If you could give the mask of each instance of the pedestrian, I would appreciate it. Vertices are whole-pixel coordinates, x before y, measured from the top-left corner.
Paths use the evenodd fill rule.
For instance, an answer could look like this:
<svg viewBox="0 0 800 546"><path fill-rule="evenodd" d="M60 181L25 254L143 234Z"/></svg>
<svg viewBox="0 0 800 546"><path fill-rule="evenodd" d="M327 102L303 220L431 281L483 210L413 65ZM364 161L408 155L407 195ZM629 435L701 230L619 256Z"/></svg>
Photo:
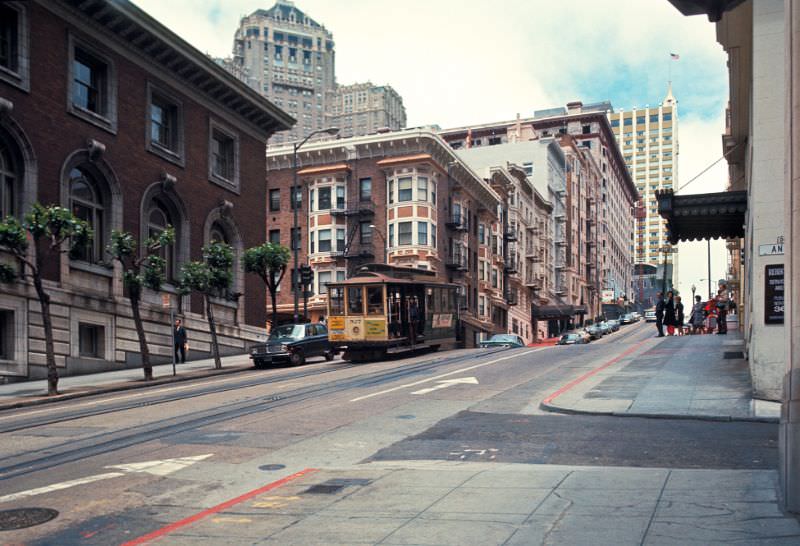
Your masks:
<svg viewBox="0 0 800 546"><path fill-rule="evenodd" d="M674 292L670 291L667 294L667 298L664 307L664 315L663 324L667 326L667 335L672 336L674 334L677 321L675 313L675 303L673 293Z"/></svg>
<svg viewBox="0 0 800 546"><path fill-rule="evenodd" d="M665 306L663 297L663 293L659 291L656 296L657 300L655 309L656 319L656 327L659 334L655 337L664 337L663 328L663 323Z"/></svg>
<svg viewBox="0 0 800 546"><path fill-rule="evenodd" d="M724 283L719 290L716 299L718 329L717 334L719 335L723 335L727 334L727 323L726 318L729 305L729 301L727 293L727 288Z"/></svg>
<svg viewBox="0 0 800 546"><path fill-rule="evenodd" d="M326 325L325 317L324 315L320 315L319 320L318 318L318 323L324 326Z"/></svg>
<svg viewBox="0 0 800 546"><path fill-rule="evenodd" d="M185 363L186 359L186 353L188 342L187 333L182 323L181 319L176 319L175 322L173 334L174 350L176 362Z"/></svg>
<svg viewBox="0 0 800 546"><path fill-rule="evenodd" d="M681 301L681 297L676 295L675 300L675 309L676 319L677 335L683 335L684 331L684 324L685 320L684 311L684 307Z"/></svg>
<svg viewBox="0 0 800 546"><path fill-rule="evenodd" d="M695 302L692 309L690 317L690 321L692 328L692 333L703 333L705 322L705 306L702 301L702 297L698 295L695 298Z"/></svg>
<svg viewBox="0 0 800 546"><path fill-rule="evenodd" d="M408 318L410 329L410 335L412 347L416 344L417 331L419 314L419 309L417 303L416 297L412 297L409 299L408 310Z"/></svg>

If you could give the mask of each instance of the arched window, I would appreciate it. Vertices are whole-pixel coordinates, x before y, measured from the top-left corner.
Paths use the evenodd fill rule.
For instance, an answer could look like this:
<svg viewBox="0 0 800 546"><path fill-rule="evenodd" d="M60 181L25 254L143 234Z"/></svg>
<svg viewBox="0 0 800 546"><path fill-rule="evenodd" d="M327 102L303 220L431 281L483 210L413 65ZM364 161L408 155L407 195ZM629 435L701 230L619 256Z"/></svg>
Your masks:
<svg viewBox="0 0 800 546"><path fill-rule="evenodd" d="M210 242L219 242L229 244L229 239L226 232L224 228L220 223L215 221L210 228L209 237Z"/></svg>
<svg viewBox="0 0 800 546"><path fill-rule="evenodd" d="M158 198L153 198L149 209L147 213L147 236L150 238L156 238L167 229L168 226L175 226L175 222L171 215L167 206ZM175 250L174 245L169 245L160 249L157 254L166 261L165 270L165 274L167 281L171 281L175 279L176 274L175 265Z"/></svg>
<svg viewBox="0 0 800 546"><path fill-rule="evenodd" d="M17 214L17 191L19 175L16 163L13 158L11 150L5 141L0 138L0 220L8 216Z"/></svg>
<svg viewBox="0 0 800 546"><path fill-rule="evenodd" d="M106 237L104 205L100 189L95 179L84 169L78 167L71 170L69 176L69 186L70 208L75 216L87 222L94 233L94 238L83 247L73 249L72 258L92 263L98 263L102 260L106 242Z"/></svg>

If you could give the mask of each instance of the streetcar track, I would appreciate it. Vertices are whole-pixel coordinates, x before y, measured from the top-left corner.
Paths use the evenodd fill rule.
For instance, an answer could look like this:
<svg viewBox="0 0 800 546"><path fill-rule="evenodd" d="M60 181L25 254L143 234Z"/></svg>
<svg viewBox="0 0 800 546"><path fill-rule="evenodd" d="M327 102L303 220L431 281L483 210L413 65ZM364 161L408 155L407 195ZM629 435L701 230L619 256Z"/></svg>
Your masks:
<svg viewBox="0 0 800 546"><path fill-rule="evenodd" d="M494 351L432 360L413 365L376 372L363 376L356 376L308 387L303 387L280 394L270 394L232 404L223 409L215 408L192 414L179 416L90 436L77 441L71 440L48 447L46 451L55 451L65 447L69 449L27 460L23 457L33 454L40 455L40 449L0 458L0 462L21 460L0 468L0 481L8 480L97 455L105 454L139 444L259 412L269 410L304 401L317 396L334 394L354 388L369 386L376 380L389 381L395 380L459 361L485 357L508 349Z"/></svg>
<svg viewBox="0 0 800 546"><path fill-rule="evenodd" d="M246 377L239 382L231 384L214 386L213 381L205 379L202 384L188 385L180 392L169 394L151 393L154 398L144 398L135 401L120 403L111 398L97 403L114 404L110 407L99 407L88 409L75 410L58 416L50 415L26 419L25 414L17 416L18 420L7 425L0 425L0 434L18 431L77 420L85 418L157 405L182 400L271 384L277 384L293 380L306 378L344 370L365 365L358 363L351 363L331 367L297 372L287 375L262 377L255 380ZM459 355L459 356L429 360L411 366L433 363L440 365L445 364L453 359L465 358L473 355ZM69 405L52 408L55 412L61 408L69 410ZM203 390L193 391L187 390L193 386ZM145 397L149 394L145 392L140 395ZM481 353L481 356L494 353Z"/></svg>

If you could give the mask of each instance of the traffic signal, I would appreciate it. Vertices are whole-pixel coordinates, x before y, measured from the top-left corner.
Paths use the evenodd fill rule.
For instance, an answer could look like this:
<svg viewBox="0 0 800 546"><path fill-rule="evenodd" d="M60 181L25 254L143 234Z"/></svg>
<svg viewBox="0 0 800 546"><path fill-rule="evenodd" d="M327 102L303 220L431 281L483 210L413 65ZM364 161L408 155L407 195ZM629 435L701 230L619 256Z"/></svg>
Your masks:
<svg viewBox="0 0 800 546"><path fill-rule="evenodd" d="M300 267L301 284L306 285L311 285L313 282L313 271L311 267L307 265L304 265Z"/></svg>

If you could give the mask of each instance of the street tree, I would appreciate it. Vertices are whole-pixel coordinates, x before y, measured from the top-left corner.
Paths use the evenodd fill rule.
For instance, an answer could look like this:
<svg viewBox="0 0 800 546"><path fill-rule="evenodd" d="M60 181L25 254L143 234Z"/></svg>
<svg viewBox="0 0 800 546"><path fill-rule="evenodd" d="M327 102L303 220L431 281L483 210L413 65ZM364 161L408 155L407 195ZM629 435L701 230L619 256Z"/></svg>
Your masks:
<svg viewBox="0 0 800 546"><path fill-rule="evenodd" d="M166 259L158 253L175 242L175 231L170 225L165 230L147 239L144 244L143 253L137 252L136 238L129 232L113 230L111 234L111 241L108 249L113 259L120 263L123 273L123 282L129 298L140 347L140 351L145 380L153 380L153 375L149 352L140 311L140 305L143 289L147 288L156 292L160 290L165 280Z"/></svg>
<svg viewBox="0 0 800 546"><path fill-rule="evenodd" d="M290 258L290 250L277 243L268 242L261 245L247 249L244 254L243 263L245 271L259 276L265 284L270 294L273 317L272 321L273 327L277 325L277 290L285 274Z"/></svg>
<svg viewBox="0 0 800 546"><path fill-rule="evenodd" d="M229 298L233 279L232 267L233 263L233 252L231 246L222 242L213 242L202 248L203 260L189 262L182 266L179 284L181 292L185 294L196 292L203 296L205 308L211 336L211 343L216 369L222 368L212 303L212 298Z"/></svg>
<svg viewBox="0 0 800 546"><path fill-rule="evenodd" d="M18 279L24 281L27 277L31 277L41 308L44 331L48 386L48 395L58 395L58 373L55 359L52 320L50 312L51 297L45 289L43 283L43 268L46 263L51 262L59 263L61 254L86 246L93 237L93 233L88 223L76 217L66 208L52 205L46 206L36 203L20 222L16 217L8 216L0 224L0 249L13 257L16 261L17 267L4 263L0 264L0 282L12 283ZM29 252L32 242L33 252Z"/></svg>

